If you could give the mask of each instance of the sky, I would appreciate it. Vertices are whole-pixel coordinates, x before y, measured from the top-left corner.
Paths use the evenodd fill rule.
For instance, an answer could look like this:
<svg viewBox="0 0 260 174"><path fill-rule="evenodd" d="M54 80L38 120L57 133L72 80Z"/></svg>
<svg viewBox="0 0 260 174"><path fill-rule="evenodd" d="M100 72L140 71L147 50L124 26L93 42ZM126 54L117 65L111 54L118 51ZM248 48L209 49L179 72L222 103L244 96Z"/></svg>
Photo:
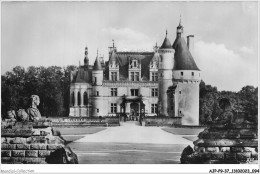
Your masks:
<svg viewBox="0 0 260 174"><path fill-rule="evenodd" d="M1 17L1 75L5 74L6 71L11 71L13 67L19 65L26 68L30 66L49 66L54 65L59 66L76 65L83 64L85 46L88 46L90 63L93 64L98 50L98 53L108 60L108 47L112 45L112 40L115 40L115 45L118 51L152 51L156 42L161 45L165 37L165 31L168 30L168 37L172 44L176 37L176 28L179 23L181 14L181 21L184 28L184 37L191 34L194 34L194 58L201 71L203 81L207 84L215 86L220 90L224 90L239 91L243 86L249 85L258 86L258 19L257 2L177 2L161 2L157 1L149 2L113 2L2 2Z"/></svg>

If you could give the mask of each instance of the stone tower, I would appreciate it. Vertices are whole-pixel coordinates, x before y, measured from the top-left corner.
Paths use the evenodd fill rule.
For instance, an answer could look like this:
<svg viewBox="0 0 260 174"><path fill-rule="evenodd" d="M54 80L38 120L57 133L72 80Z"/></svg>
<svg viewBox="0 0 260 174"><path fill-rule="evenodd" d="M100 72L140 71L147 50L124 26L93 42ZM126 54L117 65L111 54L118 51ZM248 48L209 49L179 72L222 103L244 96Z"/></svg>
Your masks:
<svg viewBox="0 0 260 174"><path fill-rule="evenodd" d="M167 90L171 85L172 87L172 71L174 64L174 49L173 49L169 40L167 37L167 30L166 32L166 36L163 43L160 48L159 51L160 58L159 59L158 78L158 87L159 91L158 106L159 113L160 115L169 116L168 112L167 97Z"/></svg>
<svg viewBox="0 0 260 174"><path fill-rule="evenodd" d="M102 116L103 114L102 105L103 107L103 92L102 88L103 82L103 69L101 64L99 60L98 54L97 52L97 56L93 67L92 76L92 83L93 87L92 96L92 116Z"/></svg>
<svg viewBox="0 0 260 174"><path fill-rule="evenodd" d="M182 125L199 125L199 86L201 79L201 74L200 70L197 66L190 52L189 48L194 48L186 44L185 40L182 36L183 31L183 27L180 23L177 29L177 35L173 47L175 51L174 58L174 63L172 75L172 79L174 92L174 107L174 116L178 116L182 117Z"/></svg>

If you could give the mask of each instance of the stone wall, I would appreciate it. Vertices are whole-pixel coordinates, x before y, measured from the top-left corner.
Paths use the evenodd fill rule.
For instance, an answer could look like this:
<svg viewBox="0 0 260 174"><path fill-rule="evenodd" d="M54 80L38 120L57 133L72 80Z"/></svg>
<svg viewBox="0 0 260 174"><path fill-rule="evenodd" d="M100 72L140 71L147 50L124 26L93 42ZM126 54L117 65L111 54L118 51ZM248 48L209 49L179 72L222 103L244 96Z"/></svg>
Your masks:
<svg viewBox="0 0 260 174"><path fill-rule="evenodd" d="M17 122L10 120L2 121L1 128L1 164L46 164L50 163L57 164L73 163L74 164L78 163L77 156L73 153L69 147L65 146L65 140L61 137L59 132L54 132L51 127L53 123L49 120L42 119L36 122Z"/></svg>
<svg viewBox="0 0 260 174"><path fill-rule="evenodd" d="M146 117L144 118L145 126L170 126L181 124L181 117L176 117L172 118L168 117Z"/></svg>
<svg viewBox="0 0 260 174"><path fill-rule="evenodd" d="M105 127L120 126L120 123L119 118L115 117L103 117L99 118L97 117L93 118L75 117L66 117L62 118L51 118L53 127L86 127L90 126L101 127Z"/></svg>
<svg viewBox="0 0 260 174"><path fill-rule="evenodd" d="M199 139L193 142L195 148L192 148L189 146L184 149L181 158L181 164L200 164L204 163L209 164L239 164L258 163L258 132L257 123L252 123L240 118L231 123L219 122L213 123L210 127L206 129L198 135Z"/></svg>

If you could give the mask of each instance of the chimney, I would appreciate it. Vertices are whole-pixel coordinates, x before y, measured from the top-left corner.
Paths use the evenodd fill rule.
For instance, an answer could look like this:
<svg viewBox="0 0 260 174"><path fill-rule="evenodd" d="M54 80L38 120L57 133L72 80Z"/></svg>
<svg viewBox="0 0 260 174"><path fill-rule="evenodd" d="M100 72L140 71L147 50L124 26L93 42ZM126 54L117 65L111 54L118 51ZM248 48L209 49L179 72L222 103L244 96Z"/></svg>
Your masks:
<svg viewBox="0 0 260 174"><path fill-rule="evenodd" d="M194 55L194 35L188 35L187 38L187 45L190 52L193 57Z"/></svg>

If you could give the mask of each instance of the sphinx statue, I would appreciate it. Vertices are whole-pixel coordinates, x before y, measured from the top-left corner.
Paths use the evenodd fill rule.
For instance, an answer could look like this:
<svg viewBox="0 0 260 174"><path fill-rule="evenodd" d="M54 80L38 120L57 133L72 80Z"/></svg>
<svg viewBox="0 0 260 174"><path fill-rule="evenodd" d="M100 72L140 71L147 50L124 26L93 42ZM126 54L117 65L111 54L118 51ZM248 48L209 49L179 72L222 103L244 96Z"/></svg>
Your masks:
<svg viewBox="0 0 260 174"><path fill-rule="evenodd" d="M27 111L29 121L36 121L40 119L41 117L40 111L37 108L37 107L40 103L40 99L38 95L32 95L30 98L30 106L27 110L26 113Z"/></svg>

